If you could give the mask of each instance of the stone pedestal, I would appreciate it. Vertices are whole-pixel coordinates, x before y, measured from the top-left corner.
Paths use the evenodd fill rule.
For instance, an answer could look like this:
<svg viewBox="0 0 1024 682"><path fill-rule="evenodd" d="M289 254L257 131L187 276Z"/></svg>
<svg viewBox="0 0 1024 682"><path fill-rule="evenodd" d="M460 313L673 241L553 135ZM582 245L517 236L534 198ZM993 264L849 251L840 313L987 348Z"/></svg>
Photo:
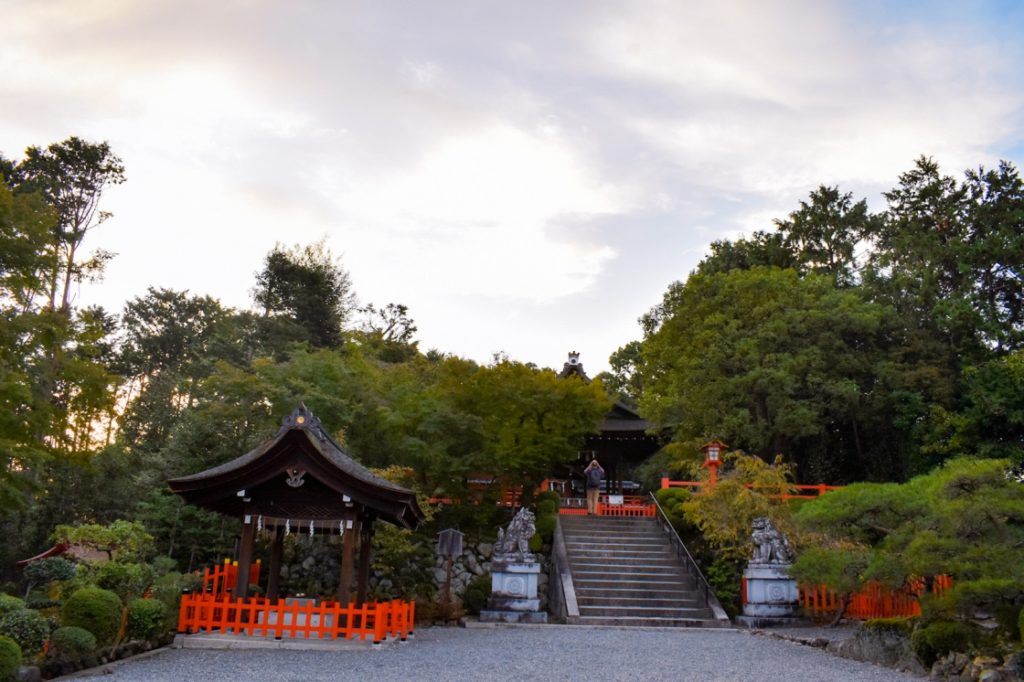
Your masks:
<svg viewBox="0 0 1024 682"><path fill-rule="evenodd" d="M537 586L540 570L540 563L531 561L527 562L507 561L496 559L491 564L492 582L492 593L487 605L487 609L481 611L480 618L482 622L534 623L547 623L547 613L540 610Z"/></svg>
<svg viewBox="0 0 1024 682"><path fill-rule="evenodd" d="M743 607L743 615L736 617L737 623L749 627L760 627L768 625L793 624L798 622L799 601L797 583L789 577L788 570L789 564L766 564L750 563L743 573L746 583L746 602Z"/></svg>

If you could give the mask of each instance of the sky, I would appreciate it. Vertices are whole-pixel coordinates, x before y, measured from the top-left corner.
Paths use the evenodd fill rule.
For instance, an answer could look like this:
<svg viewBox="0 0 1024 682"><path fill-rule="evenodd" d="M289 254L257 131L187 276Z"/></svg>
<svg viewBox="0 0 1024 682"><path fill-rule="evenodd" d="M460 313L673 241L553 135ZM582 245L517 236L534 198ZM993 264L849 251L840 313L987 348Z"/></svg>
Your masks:
<svg viewBox="0 0 1024 682"><path fill-rule="evenodd" d="M487 362L495 352L556 369L574 349L591 375L606 368L610 353L641 334L636 320L694 268L712 241L770 228L819 185L837 185L881 211L882 195L921 154L934 157L948 174L1006 159L1021 167L1024 157L1024 2L748 1L347 2L338 0L0 0L0 154L18 160L28 145L44 146L72 135L109 143L126 165L127 183L107 190L101 206L115 215L88 236L84 248L117 252L102 282L82 285L76 303L117 310L151 286L212 295L231 307L250 307L254 274L275 244L307 244L323 239L347 270L361 303L404 303L417 323L419 345Z"/></svg>

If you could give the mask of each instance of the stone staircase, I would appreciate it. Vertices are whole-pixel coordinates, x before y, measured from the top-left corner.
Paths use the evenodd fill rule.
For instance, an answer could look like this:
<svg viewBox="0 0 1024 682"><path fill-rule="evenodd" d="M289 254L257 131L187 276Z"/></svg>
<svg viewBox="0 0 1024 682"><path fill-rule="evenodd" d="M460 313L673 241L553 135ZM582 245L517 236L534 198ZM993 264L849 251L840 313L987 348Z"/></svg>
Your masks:
<svg viewBox="0 0 1024 682"><path fill-rule="evenodd" d="M579 614L568 618L569 622L581 624L704 627L731 626L713 595L708 600L677 554L669 537L655 518L624 518L564 515L559 517L560 530Z"/></svg>

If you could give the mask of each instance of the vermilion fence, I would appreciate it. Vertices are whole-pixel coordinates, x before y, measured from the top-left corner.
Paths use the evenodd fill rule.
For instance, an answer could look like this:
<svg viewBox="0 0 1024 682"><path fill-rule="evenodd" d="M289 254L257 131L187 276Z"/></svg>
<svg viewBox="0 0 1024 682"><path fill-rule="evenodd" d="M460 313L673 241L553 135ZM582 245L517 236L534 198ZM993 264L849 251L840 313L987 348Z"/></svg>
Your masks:
<svg viewBox="0 0 1024 682"><path fill-rule="evenodd" d="M786 493L770 496L784 500L795 499L814 499L824 495L828 492L840 489L844 486L836 486L821 484L795 485L789 486L801 492L797 493ZM700 494L703 486L707 485L707 481L673 481L663 477L660 488L664 489L677 487L689 489L696 494ZM747 489L754 489L754 484L746 484Z"/></svg>
<svg viewBox="0 0 1024 682"><path fill-rule="evenodd" d="M845 613L846 617L864 620L891 617L913 617L921 614L919 599L926 590L926 582L922 577L913 580L900 590L889 590L876 583L869 583L861 592L854 594ZM842 596L824 586L812 587L802 586L800 590L800 605L815 618L823 618L835 613L842 606ZM932 579L932 593L941 594L950 588L953 582L951 576L938 576Z"/></svg>
<svg viewBox="0 0 1024 682"><path fill-rule="evenodd" d="M415 602L396 600L384 602L369 602L358 606L353 602L345 606L333 601L312 601L287 603L283 598L273 602L264 598L236 599L208 594L187 594L182 596L179 616L178 633L215 632L241 634L260 637L320 639L372 639L374 643L382 642L388 637L398 637L404 640L414 631Z"/></svg>
<svg viewBox="0 0 1024 682"><path fill-rule="evenodd" d="M596 515L612 517L654 517L656 513L655 506L647 501L646 497L627 495L618 496L600 495ZM587 515L587 510L585 506L562 506L559 510L559 515ZM622 503L611 504L610 498L618 498L622 497ZM574 502L576 498L566 498L562 500L564 505L570 502ZM586 502L580 499L581 504Z"/></svg>
<svg viewBox="0 0 1024 682"><path fill-rule="evenodd" d="M203 592L214 595L226 595L233 591L237 583L238 569L238 563L226 558L224 564L215 566L211 568L205 568L202 576ZM257 559L250 567L249 585L255 585L259 583L261 560Z"/></svg>

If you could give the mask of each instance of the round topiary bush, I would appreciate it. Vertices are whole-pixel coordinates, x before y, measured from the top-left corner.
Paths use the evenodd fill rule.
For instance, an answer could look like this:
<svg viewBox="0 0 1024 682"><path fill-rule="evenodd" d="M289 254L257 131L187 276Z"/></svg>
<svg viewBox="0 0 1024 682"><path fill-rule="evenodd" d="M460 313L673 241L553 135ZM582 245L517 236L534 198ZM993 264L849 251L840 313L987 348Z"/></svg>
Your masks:
<svg viewBox="0 0 1024 682"><path fill-rule="evenodd" d="M99 588L84 588L77 591L67 599L62 610L62 625L80 627L92 633L100 646L112 643L120 629L122 614L122 604L120 598L113 592Z"/></svg>
<svg viewBox="0 0 1024 682"><path fill-rule="evenodd" d="M536 507L537 516L540 517L546 515L553 515L557 513L557 503L554 501L545 499L537 502Z"/></svg>
<svg viewBox="0 0 1024 682"><path fill-rule="evenodd" d="M467 586L463 596L463 607L468 614L473 615L478 615L485 605L487 600L491 593L491 576L487 574L483 576L479 576L473 579Z"/></svg>
<svg viewBox="0 0 1024 682"><path fill-rule="evenodd" d="M965 623L952 621L937 621L916 629L911 635L911 647L918 658L926 667L931 667L936 660L953 652L966 652L970 650L977 637L977 633L974 628Z"/></svg>
<svg viewBox="0 0 1024 682"><path fill-rule="evenodd" d="M71 626L64 626L55 630L50 637L50 646L48 654L57 659L67 661L78 661L94 653L97 648L97 642L94 635L81 627Z"/></svg>
<svg viewBox="0 0 1024 682"><path fill-rule="evenodd" d="M0 635L7 637L15 641L24 655L32 656L41 651L50 633L50 624L39 612L26 609L22 609L9 612L0 619Z"/></svg>
<svg viewBox="0 0 1024 682"><path fill-rule="evenodd" d="M21 649L15 641L7 637L0 636L0 682L7 682L15 679L21 663L22 655Z"/></svg>
<svg viewBox="0 0 1024 682"><path fill-rule="evenodd" d="M166 607L161 601L154 599L135 599L128 603L127 629L129 636L133 639L149 639L158 634L162 630L166 614Z"/></svg>
<svg viewBox="0 0 1024 682"><path fill-rule="evenodd" d="M11 611L25 609L26 607L25 602L19 598L8 594L0 593L0 618Z"/></svg>

